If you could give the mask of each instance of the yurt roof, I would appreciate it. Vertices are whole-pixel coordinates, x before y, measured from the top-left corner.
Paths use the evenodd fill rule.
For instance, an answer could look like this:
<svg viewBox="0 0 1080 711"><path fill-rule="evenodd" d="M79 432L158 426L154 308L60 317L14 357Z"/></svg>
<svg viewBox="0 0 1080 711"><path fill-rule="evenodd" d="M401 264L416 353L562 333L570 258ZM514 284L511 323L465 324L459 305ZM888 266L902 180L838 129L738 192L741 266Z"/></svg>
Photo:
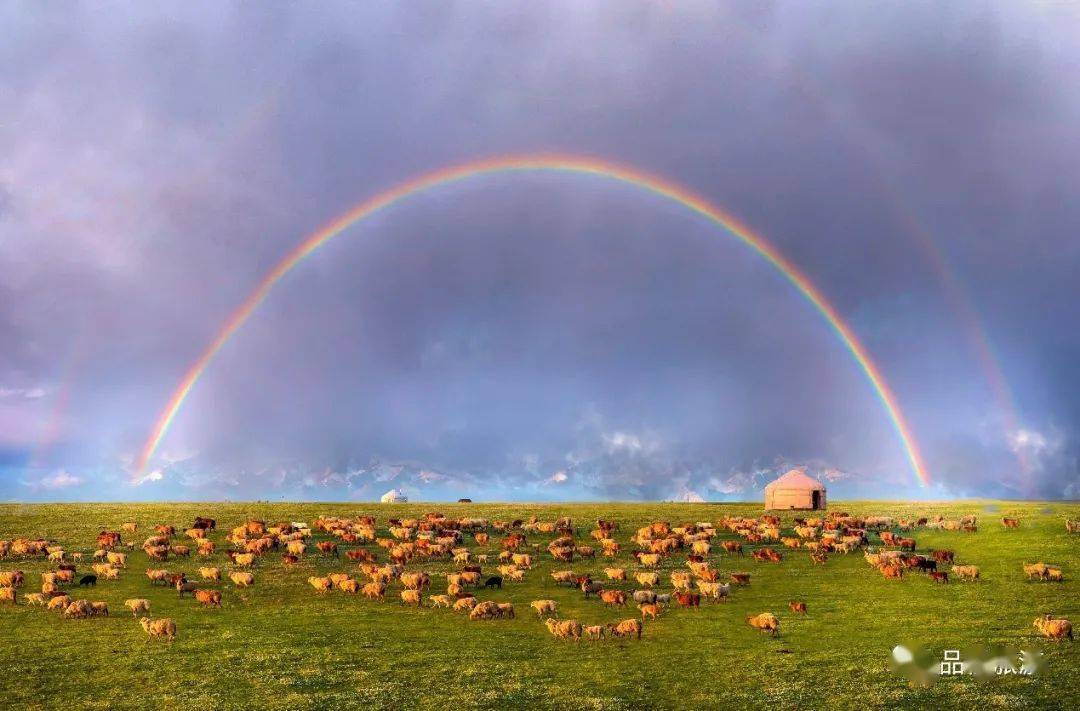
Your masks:
<svg viewBox="0 0 1080 711"><path fill-rule="evenodd" d="M769 484L764 488L767 490L774 488L794 489L823 490L825 489L824 485L801 471L797 470L791 470L786 473Z"/></svg>

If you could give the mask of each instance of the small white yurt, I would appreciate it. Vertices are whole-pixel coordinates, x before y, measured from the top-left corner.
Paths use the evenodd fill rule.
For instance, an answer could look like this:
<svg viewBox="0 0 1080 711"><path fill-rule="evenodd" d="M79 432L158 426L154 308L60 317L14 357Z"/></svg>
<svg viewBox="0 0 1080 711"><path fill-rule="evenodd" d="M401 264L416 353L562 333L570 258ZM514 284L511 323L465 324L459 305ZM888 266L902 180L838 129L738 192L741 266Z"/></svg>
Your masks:
<svg viewBox="0 0 1080 711"><path fill-rule="evenodd" d="M408 500L406 495L401 490L395 489L391 489L381 496L381 503L407 503Z"/></svg>

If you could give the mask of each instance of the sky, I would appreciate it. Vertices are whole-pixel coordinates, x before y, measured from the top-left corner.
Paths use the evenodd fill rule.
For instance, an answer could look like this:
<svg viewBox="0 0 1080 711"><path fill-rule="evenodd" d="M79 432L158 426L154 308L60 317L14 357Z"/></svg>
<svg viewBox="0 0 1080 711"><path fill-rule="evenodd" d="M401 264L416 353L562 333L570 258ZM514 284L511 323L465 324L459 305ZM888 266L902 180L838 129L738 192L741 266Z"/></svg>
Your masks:
<svg viewBox="0 0 1080 711"><path fill-rule="evenodd" d="M418 500L754 500L777 474L800 467L827 483L831 498L1080 498L1080 82L1080 7L1065 3L611 2L228 3L0 3L0 500L373 500L392 487ZM138 457L180 380L265 275L307 236L360 202L431 170L506 154L568 154L632 166L688 188L761 234L823 293L865 348L892 390L926 464L929 485L921 486L874 387L822 316L773 266L724 230L669 200L598 176L527 172L480 176L418 194L350 227L287 273L200 376L144 469Z"/></svg>

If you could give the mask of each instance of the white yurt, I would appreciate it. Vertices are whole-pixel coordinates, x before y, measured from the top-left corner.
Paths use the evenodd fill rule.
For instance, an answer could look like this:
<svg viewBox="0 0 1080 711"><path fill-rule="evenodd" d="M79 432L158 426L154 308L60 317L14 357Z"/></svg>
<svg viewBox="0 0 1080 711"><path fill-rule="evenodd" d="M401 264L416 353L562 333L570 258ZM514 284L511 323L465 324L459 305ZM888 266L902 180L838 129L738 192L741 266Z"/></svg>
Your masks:
<svg viewBox="0 0 1080 711"><path fill-rule="evenodd" d="M399 489L391 489L381 496L381 503L407 503L408 500L406 495Z"/></svg>

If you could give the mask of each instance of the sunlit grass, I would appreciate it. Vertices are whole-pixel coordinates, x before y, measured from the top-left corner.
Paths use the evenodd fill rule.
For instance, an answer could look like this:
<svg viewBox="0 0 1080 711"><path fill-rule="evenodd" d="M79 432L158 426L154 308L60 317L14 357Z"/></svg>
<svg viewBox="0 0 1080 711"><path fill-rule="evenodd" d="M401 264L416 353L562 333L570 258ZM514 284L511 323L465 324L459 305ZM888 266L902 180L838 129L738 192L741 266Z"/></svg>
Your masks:
<svg viewBox="0 0 1080 711"><path fill-rule="evenodd" d="M471 622L452 611L401 607L396 586L383 604L334 592L320 597L304 582L310 574L357 570L354 564L313 554L292 570L282 568L279 553L267 554L256 570L256 587L239 591L226 582L223 609L205 609L145 580L146 556L136 549L121 580L71 594L110 603L109 619L72 620L26 605L0 607L0 694L6 708L447 708L559 708L563 709L932 707L939 708L1062 708L1080 686L1080 658L1073 643L1044 643L1037 638L1031 620L1046 611L1080 622L1080 536L1065 533L1064 518L1080 519L1080 505L998 502L935 504L837 503L830 507L858 514L980 516L978 534L918 530L919 549L948 548L983 570L980 583L937 585L915 573L898 582L885 580L856 554L832 556L824 567L811 565L804 552L789 554L779 566L714 554L721 571L750 570L754 582L726 603L709 603L695 611L669 610L647 626L642 641L562 642L554 640L527 605L533 598L557 599L561 615L594 624L633 617L636 609L612 610L550 580L549 571L560 568L545 553L525 581L478 597L516 603L516 620ZM624 552L617 563L631 569L628 538L636 527L653 520L714 521L725 515L759 515L760 505L662 504L486 505L252 504L0 505L0 538L44 536L90 556L97 532L129 520L139 522L138 543L157 522L186 527L197 514L217 518L220 530L211 536L223 550L226 530L250 517L276 521L373 514L383 536L387 516L415 516L435 509L452 516L509 518L572 516L583 538L597 517L618 519ZM919 641L937 650L998 643L1046 649L1046 670L1036 678L943 679L928 689L914 689L888 669L889 650L900 641ZM173 617L179 626L176 643L149 642L122 602L129 597L149 598L154 615ZM1020 564L1038 560L1062 566L1067 580L1061 583L1027 582ZM775 640L746 626L744 616L768 610L780 616L782 634ZM44 561L0 561L0 570L19 568L29 572L23 593L37 590ZM209 561L169 561L166 567L194 574L199 565L229 566L221 552ZM603 558L570 566L602 578ZM806 600L810 614L796 617L787 609L789 599ZM1000 515L1020 516L1020 530L1002 530ZM669 572L684 561L682 554L663 563L664 590ZM418 566L437 574L454 568L441 561ZM532 536L530 542L545 545L552 536ZM443 592L443 581L437 577L433 592Z"/></svg>

